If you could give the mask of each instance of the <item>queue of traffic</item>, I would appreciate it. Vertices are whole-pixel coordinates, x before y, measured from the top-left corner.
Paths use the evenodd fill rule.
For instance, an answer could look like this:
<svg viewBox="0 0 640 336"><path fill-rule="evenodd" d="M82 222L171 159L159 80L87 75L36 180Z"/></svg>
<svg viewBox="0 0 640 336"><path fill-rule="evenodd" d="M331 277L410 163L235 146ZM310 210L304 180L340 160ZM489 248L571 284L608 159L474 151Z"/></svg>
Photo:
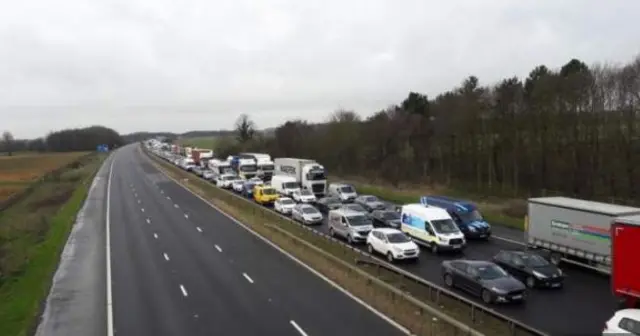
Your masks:
<svg viewBox="0 0 640 336"><path fill-rule="evenodd" d="M369 253L385 258L390 262L405 260L418 261L422 247L433 253L459 252L465 249L469 240L488 240L492 235L491 227L483 218L477 207L471 202L433 195L421 197L415 204L393 205L373 195L359 195L354 187L346 183L327 183L325 169L313 160L293 159L275 159L273 173L268 176L257 174L250 176L239 174L228 160L223 161L211 158L208 165L196 165L183 156L168 150L156 150L157 154L178 166L237 194L255 201L304 225L326 225L329 234L343 239L350 244L364 244ZM614 294L624 299L623 307L632 308L637 307L640 294L640 275L630 258L615 258L616 251L627 253L637 250L637 239L640 226L640 209L565 198L546 197L530 200L525 229L525 242L531 249L501 251L488 260L455 259L443 261L441 265L442 280L445 285L476 295L485 303L523 302L533 288L563 288L566 276L558 266L566 258L591 266L607 266L616 272L611 271ZM607 330L617 330L616 322L631 318L639 312L634 309L622 309L607 324ZM606 243L618 247L608 253ZM594 213L602 218L588 217Z"/></svg>

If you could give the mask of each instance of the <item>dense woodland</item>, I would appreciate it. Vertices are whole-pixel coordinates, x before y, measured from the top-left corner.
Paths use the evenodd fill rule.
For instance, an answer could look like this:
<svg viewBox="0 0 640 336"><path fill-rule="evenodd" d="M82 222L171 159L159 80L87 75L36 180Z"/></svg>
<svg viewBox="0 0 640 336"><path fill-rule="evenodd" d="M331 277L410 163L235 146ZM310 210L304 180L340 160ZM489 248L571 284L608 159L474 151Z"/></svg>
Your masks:
<svg viewBox="0 0 640 336"><path fill-rule="evenodd" d="M22 140L14 139L13 135L8 131L4 132L0 141L0 152L3 155L11 155L16 152L27 151L50 152L89 151L96 151L97 145L106 144L112 148L121 146L126 142L115 130L100 126L93 126L88 128L70 129L52 132L45 137L32 140Z"/></svg>
<svg viewBox="0 0 640 336"><path fill-rule="evenodd" d="M356 112L343 110L332 114L326 124L312 124L302 120L288 121L276 129L272 136L262 136L254 131L256 127L247 115L238 117L235 139L220 141L217 149L221 157L242 150L266 151L277 157L313 158L325 165L333 176L354 176L396 184L437 184L487 195L519 196L559 194L629 203L640 196L640 56L627 64L588 66L575 58L555 71L543 65L534 68L526 79L512 77L490 86L483 86L475 76L467 77L458 87L432 98L412 91L404 101L363 119Z"/></svg>

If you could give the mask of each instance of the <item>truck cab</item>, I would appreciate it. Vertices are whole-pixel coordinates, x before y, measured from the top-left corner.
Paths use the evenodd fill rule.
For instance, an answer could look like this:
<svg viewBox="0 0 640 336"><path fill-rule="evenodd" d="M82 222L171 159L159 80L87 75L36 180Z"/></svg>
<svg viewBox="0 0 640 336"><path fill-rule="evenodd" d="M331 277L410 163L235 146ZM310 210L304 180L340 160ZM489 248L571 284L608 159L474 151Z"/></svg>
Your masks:
<svg viewBox="0 0 640 336"><path fill-rule="evenodd" d="M240 177L247 180L257 175L258 169L257 164L255 159L248 158L244 158L240 156L232 156L230 161L231 166Z"/></svg>
<svg viewBox="0 0 640 336"><path fill-rule="evenodd" d="M273 204L278 198L278 194L274 188L270 186L259 185L254 186L253 195L255 201L260 204L263 205Z"/></svg>
<svg viewBox="0 0 640 336"><path fill-rule="evenodd" d="M273 186L277 192L283 195L291 197L295 192L300 191L300 185L294 177L283 175L274 175L271 180L271 186Z"/></svg>
<svg viewBox="0 0 640 336"><path fill-rule="evenodd" d="M640 251L640 215L636 215L625 217L619 217L613 220L611 227L611 235L612 239L611 250L612 261L611 274L611 281L613 293L620 301L620 308L640 308L640 269L636 257Z"/></svg>
<svg viewBox="0 0 640 336"><path fill-rule="evenodd" d="M293 158L277 158L274 160L275 164L275 171L276 175L283 175L293 177L300 184L301 188L309 190L318 198L324 197L326 193L327 181L325 168L314 160Z"/></svg>
<svg viewBox="0 0 640 336"><path fill-rule="evenodd" d="M484 219L476 205L469 201L456 199L444 196L424 196L420 198L420 204L438 207L447 211L467 239L488 239L491 235L491 226Z"/></svg>

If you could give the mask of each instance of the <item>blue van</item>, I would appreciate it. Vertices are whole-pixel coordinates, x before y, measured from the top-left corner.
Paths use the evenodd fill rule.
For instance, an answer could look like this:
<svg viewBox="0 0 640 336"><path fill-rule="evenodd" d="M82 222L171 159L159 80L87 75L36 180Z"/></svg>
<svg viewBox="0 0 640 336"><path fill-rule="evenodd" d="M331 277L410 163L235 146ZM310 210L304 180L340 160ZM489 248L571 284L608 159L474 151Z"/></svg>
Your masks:
<svg viewBox="0 0 640 336"><path fill-rule="evenodd" d="M460 200L444 196L424 196L420 198L420 204L438 207L444 209L450 214L454 221L467 238L472 239L488 239L491 235L491 226L485 221L476 205L470 201Z"/></svg>

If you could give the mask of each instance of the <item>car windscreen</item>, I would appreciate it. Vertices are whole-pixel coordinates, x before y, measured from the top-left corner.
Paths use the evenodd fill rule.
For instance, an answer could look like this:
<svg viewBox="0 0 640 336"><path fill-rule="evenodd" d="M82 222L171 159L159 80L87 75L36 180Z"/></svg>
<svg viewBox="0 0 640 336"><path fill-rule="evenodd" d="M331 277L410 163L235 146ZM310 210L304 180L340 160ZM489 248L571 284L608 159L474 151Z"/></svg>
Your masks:
<svg viewBox="0 0 640 336"><path fill-rule="evenodd" d="M381 217L386 220L399 220L400 218L400 214L396 212L392 211L384 211L386 212L382 212Z"/></svg>
<svg viewBox="0 0 640 336"><path fill-rule="evenodd" d="M286 182L282 184L284 189L292 189L299 188L299 184L296 182Z"/></svg>
<svg viewBox="0 0 640 336"><path fill-rule="evenodd" d="M378 201L377 197L373 196L369 196L364 198L365 202L376 202Z"/></svg>
<svg viewBox="0 0 640 336"><path fill-rule="evenodd" d="M501 268L495 265L486 265L482 266L479 266L475 267L476 270L479 277L484 280L489 280L501 278L508 276L508 273Z"/></svg>
<svg viewBox="0 0 640 336"><path fill-rule="evenodd" d="M397 232L399 233L391 233L386 235L389 242L392 243L405 243L411 241L405 234L401 233Z"/></svg>
<svg viewBox="0 0 640 336"><path fill-rule="evenodd" d="M302 210L303 213L308 214L315 214L319 212L315 209L316 208L311 207L303 207Z"/></svg>
<svg viewBox="0 0 640 336"><path fill-rule="evenodd" d="M339 188L340 192L345 193L353 193L354 191L354 189L350 186L346 186Z"/></svg>
<svg viewBox="0 0 640 336"><path fill-rule="evenodd" d="M263 194L268 195L275 195L276 193L275 189L271 188L267 188L263 189Z"/></svg>
<svg viewBox="0 0 640 336"><path fill-rule="evenodd" d="M351 216L347 217L349 224L353 226L361 226L370 225L372 224L370 220L366 216L360 215L353 215L355 216Z"/></svg>
<svg viewBox="0 0 640 336"><path fill-rule="evenodd" d="M459 232L459 229L454 222L450 219L443 219L439 220L432 220L431 222L435 229L438 233L454 233Z"/></svg>
<svg viewBox="0 0 640 336"><path fill-rule="evenodd" d="M301 196L310 196L314 194L312 193L311 192L311 191L304 189L305 190L301 190L300 193Z"/></svg>
<svg viewBox="0 0 640 336"><path fill-rule="evenodd" d="M521 257L524 262L527 266L535 268L536 267L543 267L549 265L549 262L541 256L533 254L525 254L521 255Z"/></svg>
<svg viewBox="0 0 640 336"><path fill-rule="evenodd" d="M240 171L245 172L256 172L257 170L257 165L241 165L239 168Z"/></svg>
<svg viewBox="0 0 640 336"><path fill-rule="evenodd" d="M288 205L295 204L295 202L293 200L289 199L281 199L279 202L284 205Z"/></svg>
<svg viewBox="0 0 640 336"><path fill-rule="evenodd" d="M353 211L362 212L366 212L366 211L362 206L355 204L348 204L350 205L345 205L345 207Z"/></svg>

